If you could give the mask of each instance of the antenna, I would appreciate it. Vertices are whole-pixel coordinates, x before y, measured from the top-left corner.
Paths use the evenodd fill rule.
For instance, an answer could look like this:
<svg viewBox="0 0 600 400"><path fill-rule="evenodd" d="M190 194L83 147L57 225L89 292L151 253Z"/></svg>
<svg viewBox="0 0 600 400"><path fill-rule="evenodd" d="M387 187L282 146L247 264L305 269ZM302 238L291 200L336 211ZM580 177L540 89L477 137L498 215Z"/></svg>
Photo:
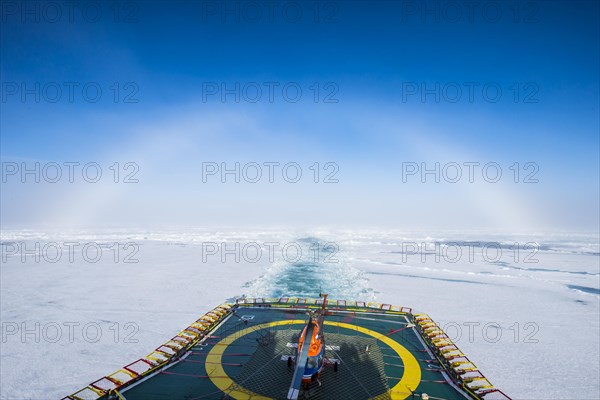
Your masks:
<svg viewBox="0 0 600 400"><path fill-rule="evenodd" d="M326 309L327 305L327 300L328 294L324 294L322 295L324 299L323 300L322 307L321 309L323 313Z"/></svg>

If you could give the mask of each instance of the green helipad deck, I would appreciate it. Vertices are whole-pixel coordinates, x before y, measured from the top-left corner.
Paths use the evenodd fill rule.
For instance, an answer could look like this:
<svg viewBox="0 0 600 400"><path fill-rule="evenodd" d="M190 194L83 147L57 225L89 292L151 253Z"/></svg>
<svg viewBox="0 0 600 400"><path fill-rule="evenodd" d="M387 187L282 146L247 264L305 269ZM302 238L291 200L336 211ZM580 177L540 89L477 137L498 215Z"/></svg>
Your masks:
<svg viewBox="0 0 600 400"><path fill-rule="evenodd" d="M320 307L321 299L240 299L234 304L224 304L206 314L175 337L149 355L108 376L104 377L65 399L118 399L137 400L160 399L186 400L201 399L286 399L293 375L290 360L294 359L299 335L308 318L306 311ZM502 392L495 388L426 314L412 314L412 309L382 304L329 300L324 327L327 363L318 379L314 379L301 393L300 398L319 399L402 399L406 398L453 399L509 399Z"/></svg>

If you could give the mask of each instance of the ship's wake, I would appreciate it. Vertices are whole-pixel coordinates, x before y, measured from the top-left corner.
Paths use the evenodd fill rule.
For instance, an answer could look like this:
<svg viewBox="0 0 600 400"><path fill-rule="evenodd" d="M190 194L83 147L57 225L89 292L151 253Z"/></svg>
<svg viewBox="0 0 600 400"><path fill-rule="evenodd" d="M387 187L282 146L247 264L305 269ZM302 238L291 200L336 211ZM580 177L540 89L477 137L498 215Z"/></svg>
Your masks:
<svg viewBox="0 0 600 400"><path fill-rule="evenodd" d="M247 297L318 297L320 293L328 293L332 298L347 299L351 300L356 299L364 300L374 299L374 290L369 286L370 282L363 272L352 266L341 256L339 246L335 243L322 240L312 237L298 239L295 243L302 249L300 258L295 251L293 258L283 257L270 266L258 277L245 285Z"/></svg>

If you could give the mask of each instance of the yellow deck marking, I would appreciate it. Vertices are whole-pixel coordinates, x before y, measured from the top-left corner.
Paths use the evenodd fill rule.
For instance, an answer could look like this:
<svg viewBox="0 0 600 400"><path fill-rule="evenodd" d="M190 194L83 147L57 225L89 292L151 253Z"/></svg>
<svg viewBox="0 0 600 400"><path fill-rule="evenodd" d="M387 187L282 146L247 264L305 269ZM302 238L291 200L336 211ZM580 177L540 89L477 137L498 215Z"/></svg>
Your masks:
<svg viewBox="0 0 600 400"><path fill-rule="evenodd" d="M266 400L270 398L252 392L237 385L226 373L222 365L222 357L224 352L229 345L243 336L261 329L285 325L296 324L306 324L305 320L284 320L268 323L260 324L229 335L213 346L206 359L206 365L215 365L207 373L213 384L233 398L239 400ZM402 360L404 365L404 373L401 380L395 386L391 388L389 392L392 399L399 400L407 398L418 387L421 377L421 369L416 359L406 348L387 336L369 329L355 325L341 322L325 321L325 325L335 326L361 332L377 339L386 344L396 352ZM232 390L228 392L231 388L237 386L241 390Z"/></svg>

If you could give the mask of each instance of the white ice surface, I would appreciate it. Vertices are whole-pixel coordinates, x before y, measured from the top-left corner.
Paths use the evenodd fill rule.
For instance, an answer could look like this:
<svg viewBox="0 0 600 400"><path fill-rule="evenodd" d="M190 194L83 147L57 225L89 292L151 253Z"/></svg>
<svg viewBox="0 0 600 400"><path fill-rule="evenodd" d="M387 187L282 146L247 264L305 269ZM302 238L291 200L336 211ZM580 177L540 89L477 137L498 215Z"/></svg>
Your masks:
<svg viewBox="0 0 600 400"><path fill-rule="evenodd" d="M597 235L484 235L477 233L419 233L368 231L316 231L301 235L278 231L203 230L138 232L118 231L87 231L63 233L27 231L2 231L3 256L0 273L2 337L0 352L0 399L46 399L62 397L146 355L214 306L240 295L269 296L282 292L317 294L320 288L338 297L370 300L407 306L429 314L454 338L456 343L495 385L515 399L600 399L600 313L598 289L600 285L600 261ZM7 249L25 240L31 249L35 243L63 242L139 243L138 263L123 263L123 252L116 263L108 251L97 264L88 262L76 251L73 263L64 254L60 262L35 261L35 256L7 255ZM475 248L472 262L466 253L455 264L428 254L423 263L419 254L401 254L403 243L413 242L429 244L460 241L539 243L542 250L533 256L538 262L523 262L523 256L531 252L521 250L518 263L509 248L503 248L502 259L492 263L493 249L485 260L480 248ZM339 246L338 263L318 263L307 268L305 281L297 268L281 257L281 244L298 240L304 246L309 241L332 242ZM228 242L233 248L234 242L281 243L271 261L266 250L258 263L236 262L230 255L224 263L217 254L202 261L202 242ZM97 342L92 342L97 325L103 333ZM68 323L76 324L70 341ZM92 323L86 338L81 327ZM21 324L32 330L24 338ZM56 326L62 327L62 335L56 340ZM566 285L588 288L587 292ZM8 331L18 325L17 334Z"/></svg>

